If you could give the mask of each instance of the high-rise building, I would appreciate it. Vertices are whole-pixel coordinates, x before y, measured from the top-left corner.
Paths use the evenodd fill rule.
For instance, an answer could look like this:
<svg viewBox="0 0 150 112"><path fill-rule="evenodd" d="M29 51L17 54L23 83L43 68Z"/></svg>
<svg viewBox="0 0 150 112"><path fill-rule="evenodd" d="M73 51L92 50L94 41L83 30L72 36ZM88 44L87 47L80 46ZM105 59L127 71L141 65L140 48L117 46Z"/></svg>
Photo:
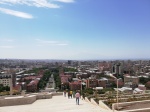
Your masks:
<svg viewBox="0 0 150 112"><path fill-rule="evenodd" d="M115 64L114 64L112 68L112 72L117 75L117 78L119 74L120 76L122 72L121 64L119 63Z"/></svg>

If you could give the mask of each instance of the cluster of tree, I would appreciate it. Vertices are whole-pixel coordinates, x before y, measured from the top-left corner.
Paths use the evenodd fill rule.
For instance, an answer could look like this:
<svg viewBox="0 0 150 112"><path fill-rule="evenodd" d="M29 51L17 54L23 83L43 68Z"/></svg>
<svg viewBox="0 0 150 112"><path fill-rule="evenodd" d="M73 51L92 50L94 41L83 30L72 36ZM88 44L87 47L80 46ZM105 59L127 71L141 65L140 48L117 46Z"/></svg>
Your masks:
<svg viewBox="0 0 150 112"><path fill-rule="evenodd" d="M24 72L27 73L37 73L41 71L42 69L44 72L43 77L41 78L38 84L38 88L40 89L44 89L45 88L47 83L49 80L49 79L51 76L53 74L56 85L56 87L60 87L59 88L61 87L61 83L59 75L59 68L48 68L50 69L46 68L33 68L32 70ZM31 81L27 82L28 83Z"/></svg>
<svg viewBox="0 0 150 112"><path fill-rule="evenodd" d="M104 94L109 91L114 91L114 89L112 88L105 88L101 90L98 90L97 93L100 94Z"/></svg>
<svg viewBox="0 0 150 112"><path fill-rule="evenodd" d="M58 68L52 68L51 71L54 77L55 83L57 88L58 87L60 90L61 88L61 80L59 74L59 70L62 69L62 68L56 67ZM67 67L63 68L63 69L64 72L77 72L77 69L73 68L65 68ZM64 85L64 88L62 89L69 89L69 85ZM72 79L68 79L70 83L72 80Z"/></svg>
<svg viewBox="0 0 150 112"><path fill-rule="evenodd" d="M146 86L147 89L150 89L150 77L148 78L140 77L139 80L140 83Z"/></svg>
<svg viewBox="0 0 150 112"><path fill-rule="evenodd" d="M46 68L33 68L32 70L26 71L24 72L28 74L29 73L37 73L41 70L44 70Z"/></svg>
<svg viewBox="0 0 150 112"><path fill-rule="evenodd" d="M64 71L65 72L77 72L77 69L73 68L66 68L65 66Z"/></svg>
<svg viewBox="0 0 150 112"><path fill-rule="evenodd" d="M3 86L1 83L0 85L0 92L9 91L10 91L10 87L8 86Z"/></svg>
<svg viewBox="0 0 150 112"><path fill-rule="evenodd" d="M51 71L50 70L46 70L44 73L43 77L41 78L38 84L38 88L40 89L44 89L46 87L46 83L47 83L51 75Z"/></svg>
<svg viewBox="0 0 150 112"><path fill-rule="evenodd" d="M46 69L43 76L39 82L38 84L38 88L40 89L44 89L46 87L46 83L47 83L52 73L54 77L54 80L57 88L58 87L60 90L61 88L61 80L59 74L59 69L61 68L57 67L56 68L52 68ZM64 72L77 72L77 69L73 68L63 68ZM37 71L41 69L35 69L31 71L30 70L30 74L32 72L33 73L37 72L39 72ZM68 88L67 86L66 88Z"/></svg>
<svg viewBox="0 0 150 112"><path fill-rule="evenodd" d="M87 95L91 95L95 92L92 91L95 91L91 88L86 88L81 92Z"/></svg>
<svg viewBox="0 0 150 112"><path fill-rule="evenodd" d="M59 68L53 68L52 70L52 74L53 74L56 86L57 87L60 89L61 87L61 82L59 74Z"/></svg>
<svg viewBox="0 0 150 112"><path fill-rule="evenodd" d="M140 77L139 80L140 83L145 85L149 80L150 82L150 78L148 78Z"/></svg>

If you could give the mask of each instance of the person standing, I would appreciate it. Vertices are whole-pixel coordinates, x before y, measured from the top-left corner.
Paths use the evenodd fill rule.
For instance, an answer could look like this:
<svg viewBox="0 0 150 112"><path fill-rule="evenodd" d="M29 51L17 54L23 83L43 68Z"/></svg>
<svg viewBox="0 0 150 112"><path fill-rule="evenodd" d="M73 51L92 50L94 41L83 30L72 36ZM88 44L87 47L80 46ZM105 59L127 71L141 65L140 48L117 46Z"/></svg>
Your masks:
<svg viewBox="0 0 150 112"><path fill-rule="evenodd" d="M76 100L76 104L79 105L79 103L80 93L77 91L76 95L75 93Z"/></svg>

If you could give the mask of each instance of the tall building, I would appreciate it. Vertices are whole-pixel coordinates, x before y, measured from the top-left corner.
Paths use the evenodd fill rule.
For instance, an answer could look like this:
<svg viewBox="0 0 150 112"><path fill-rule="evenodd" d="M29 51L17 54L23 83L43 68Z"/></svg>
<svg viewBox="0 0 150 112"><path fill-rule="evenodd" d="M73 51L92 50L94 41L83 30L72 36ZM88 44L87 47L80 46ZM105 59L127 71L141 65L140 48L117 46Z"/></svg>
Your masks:
<svg viewBox="0 0 150 112"><path fill-rule="evenodd" d="M71 60L68 60L68 65L70 65L71 64Z"/></svg>
<svg viewBox="0 0 150 112"><path fill-rule="evenodd" d="M10 87L10 94L12 94L13 83L13 79L11 74L1 74L0 77L0 84L4 85L2 86L6 86Z"/></svg>
<svg viewBox="0 0 150 112"><path fill-rule="evenodd" d="M122 72L121 64L119 63L115 64L114 64L112 68L112 72L117 75L117 78L119 74L120 76Z"/></svg>

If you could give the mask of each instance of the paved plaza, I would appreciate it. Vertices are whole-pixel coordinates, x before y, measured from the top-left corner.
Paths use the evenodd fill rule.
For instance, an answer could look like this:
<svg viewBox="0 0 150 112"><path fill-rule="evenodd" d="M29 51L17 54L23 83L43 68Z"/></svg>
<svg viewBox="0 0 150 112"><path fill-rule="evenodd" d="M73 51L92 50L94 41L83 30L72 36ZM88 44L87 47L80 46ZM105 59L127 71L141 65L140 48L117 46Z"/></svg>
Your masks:
<svg viewBox="0 0 150 112"><path fill-rule="evenodd" d="M111 112L106 110L100 108L100 107L94 105L82 100L80 100L80 105L76 105L75 99L74 98L70 99L68 99L68 98L61 95L62 96L53 96L52 99L44 99L35 101L33 104L25 105L9 106L4 107L0 107L0 112Z"/></svg>

